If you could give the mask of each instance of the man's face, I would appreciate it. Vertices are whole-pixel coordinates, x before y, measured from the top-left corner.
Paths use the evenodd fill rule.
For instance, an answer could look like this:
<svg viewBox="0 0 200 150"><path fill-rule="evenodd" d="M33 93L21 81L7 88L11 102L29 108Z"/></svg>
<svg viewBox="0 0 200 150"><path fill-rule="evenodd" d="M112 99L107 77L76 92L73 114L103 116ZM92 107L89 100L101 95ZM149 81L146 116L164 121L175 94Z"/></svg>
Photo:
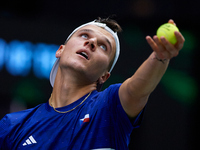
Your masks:
<svg viewBox="0 0 200 150"><path fill-rule="evenodd" d="M61 68L63 67L67 67L68 69L72 69L77 71L77 73L81 73L84 76L93 81L97 81L97 79L106 73L108 73L108 67L115 54L115 41L111 34L107 31L104 29L94 25L89 25L82 28L75 32L63 48L63 51L60 60L60 64Z"/></svg>

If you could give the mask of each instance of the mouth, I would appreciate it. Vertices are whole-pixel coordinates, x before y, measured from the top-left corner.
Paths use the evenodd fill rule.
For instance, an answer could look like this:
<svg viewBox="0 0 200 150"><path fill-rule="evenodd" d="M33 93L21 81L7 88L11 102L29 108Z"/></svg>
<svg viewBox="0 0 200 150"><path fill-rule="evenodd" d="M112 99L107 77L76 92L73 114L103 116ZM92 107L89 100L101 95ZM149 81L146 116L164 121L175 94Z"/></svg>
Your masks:
<svg viewBox="0 0 200 150"><path fill-rule="evenodd" d="M89 56L88 53L87 53L84 51L80 51L76 53L82 56L86 59L89 60Z"/></svg>

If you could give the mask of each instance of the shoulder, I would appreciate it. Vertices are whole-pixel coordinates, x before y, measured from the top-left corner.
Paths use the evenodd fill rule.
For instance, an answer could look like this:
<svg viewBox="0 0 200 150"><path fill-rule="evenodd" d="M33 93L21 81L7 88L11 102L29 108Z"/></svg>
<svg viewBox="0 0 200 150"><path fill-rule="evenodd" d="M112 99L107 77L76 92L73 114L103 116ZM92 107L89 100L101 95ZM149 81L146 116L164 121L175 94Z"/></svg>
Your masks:
<svg viewBox="0 0 200 150"><path fill-rule="evenodd" d="M107 89L106 87L106 90L116 90L120 88L118 87L120 87L122 83L118 83L110 85Z"/></svg>
<svg viewBox="0 0 200 150"><path fill-rule="evenodd" d="M100 99L102 103L102 98L105 102L107 99L107 102L113 102L112 100L116 101L119 97L119 96L118 92L121 85L121 83L117 84L113 84L108 87L104 90L100 92L97 92L95 97L98 99Z"/></svg>
<svg viewBox="0 0 200 150"><path fill-rule="evenodd" d="M96 108L97 107L98 109L107 107L107 108L111 107L115 107L114 104L116 104L120 101L118 100L119 98L118 94L119 86L120 88L121 84L114 84L112 85L111 85L104 90L99 92L97 91L93 91L89 99L88 99L86 107Z"/></svg>
<svg viewBox="0 0 200 150"><path fill-rule="evenodd" d="M33 115L40 107L40 106L44 106L44 104L41 104L33 108L21 111L8 114L3 117L0 121L0 149L13 149L7 147L11 146L15 138L18 137L18 131L22 129L21 128Z"/></svg>
<svg viewBox="0 0 200 150"><path fill-rule="evenodd" d="M98 92L97 91L92 94L92 96L90 100L91 100L94 105L94 103L100 107L114 107L115 109L115 106L120 104L119 101L119 96L118 92L121 85L121 83L117 84L113 84L106 88L105 90Z"/></svg>
<svg viewBox="0 0 200 150"><path fill-rule="evenodd" d="M106 94L110 96L112 96L116 95L117 97L119 89L121 85L121 83L117 83L119 84L115 84L111 85L103 91L98 93L102 94Z"/></svg>
<svg viewBox="0 0 200 150"><path fill-rule="evenodd" d="M30 117L30 115L34 113L41 105L44 105L42 104L39 105L33 108L21 111L8 114L5 115L0 121L0 127L6 130L9 128L12 128L13 126L14 125L21 124L21 122L29 117Z"/></svg>

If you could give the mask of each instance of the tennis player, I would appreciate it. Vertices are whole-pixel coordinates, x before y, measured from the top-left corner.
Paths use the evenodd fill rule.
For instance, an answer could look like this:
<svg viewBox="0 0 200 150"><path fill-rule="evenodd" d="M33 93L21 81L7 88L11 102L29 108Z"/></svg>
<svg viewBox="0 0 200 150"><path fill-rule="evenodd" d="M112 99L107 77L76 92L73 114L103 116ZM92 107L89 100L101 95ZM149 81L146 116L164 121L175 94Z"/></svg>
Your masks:
<svg viewBox="0 0 200 150"><path fill-rule="evenodd" d="M179 31L174 33L178 42L174 45L171 44L163 37L159 40L157 36L151 37L147 35L146 40L154 52L150 55L133 75L121 84L113 84L103 91L100 90L102 86L110 76L113 68L119 56L120 50L120 45L117 32L121 31L121 27L114 20L108 19L97 19L97 20L84 24L74 30L68 37L65 43L59 47L56 53L57 59L52 69L50 76L50 80L53 90L48 102L39 105L34 108L18 112L7 114L0 122L0 149L6 150L10 149L25 150L25 149L64 150L128 150L128 147L132 130L140 126L145 106L151 93L156 87L167 69L170 59L177 56L183 46L185 39ZM173 19L168 22L174 24Z"/></svg>

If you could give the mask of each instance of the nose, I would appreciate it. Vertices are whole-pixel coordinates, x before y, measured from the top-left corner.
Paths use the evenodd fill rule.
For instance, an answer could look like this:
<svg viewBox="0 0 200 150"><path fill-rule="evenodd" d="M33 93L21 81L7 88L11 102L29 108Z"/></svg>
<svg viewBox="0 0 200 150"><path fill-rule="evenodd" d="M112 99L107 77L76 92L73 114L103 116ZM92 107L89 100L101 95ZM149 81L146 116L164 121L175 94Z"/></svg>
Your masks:
<svg viewBox="0 0 200 150"><path fill-rule="evenodd" d="M95 51L96 49L97 43L97 39L95 38L90 38L89 40L85 41L84 46L88 46L89 47L91 51Z"/></svg>

